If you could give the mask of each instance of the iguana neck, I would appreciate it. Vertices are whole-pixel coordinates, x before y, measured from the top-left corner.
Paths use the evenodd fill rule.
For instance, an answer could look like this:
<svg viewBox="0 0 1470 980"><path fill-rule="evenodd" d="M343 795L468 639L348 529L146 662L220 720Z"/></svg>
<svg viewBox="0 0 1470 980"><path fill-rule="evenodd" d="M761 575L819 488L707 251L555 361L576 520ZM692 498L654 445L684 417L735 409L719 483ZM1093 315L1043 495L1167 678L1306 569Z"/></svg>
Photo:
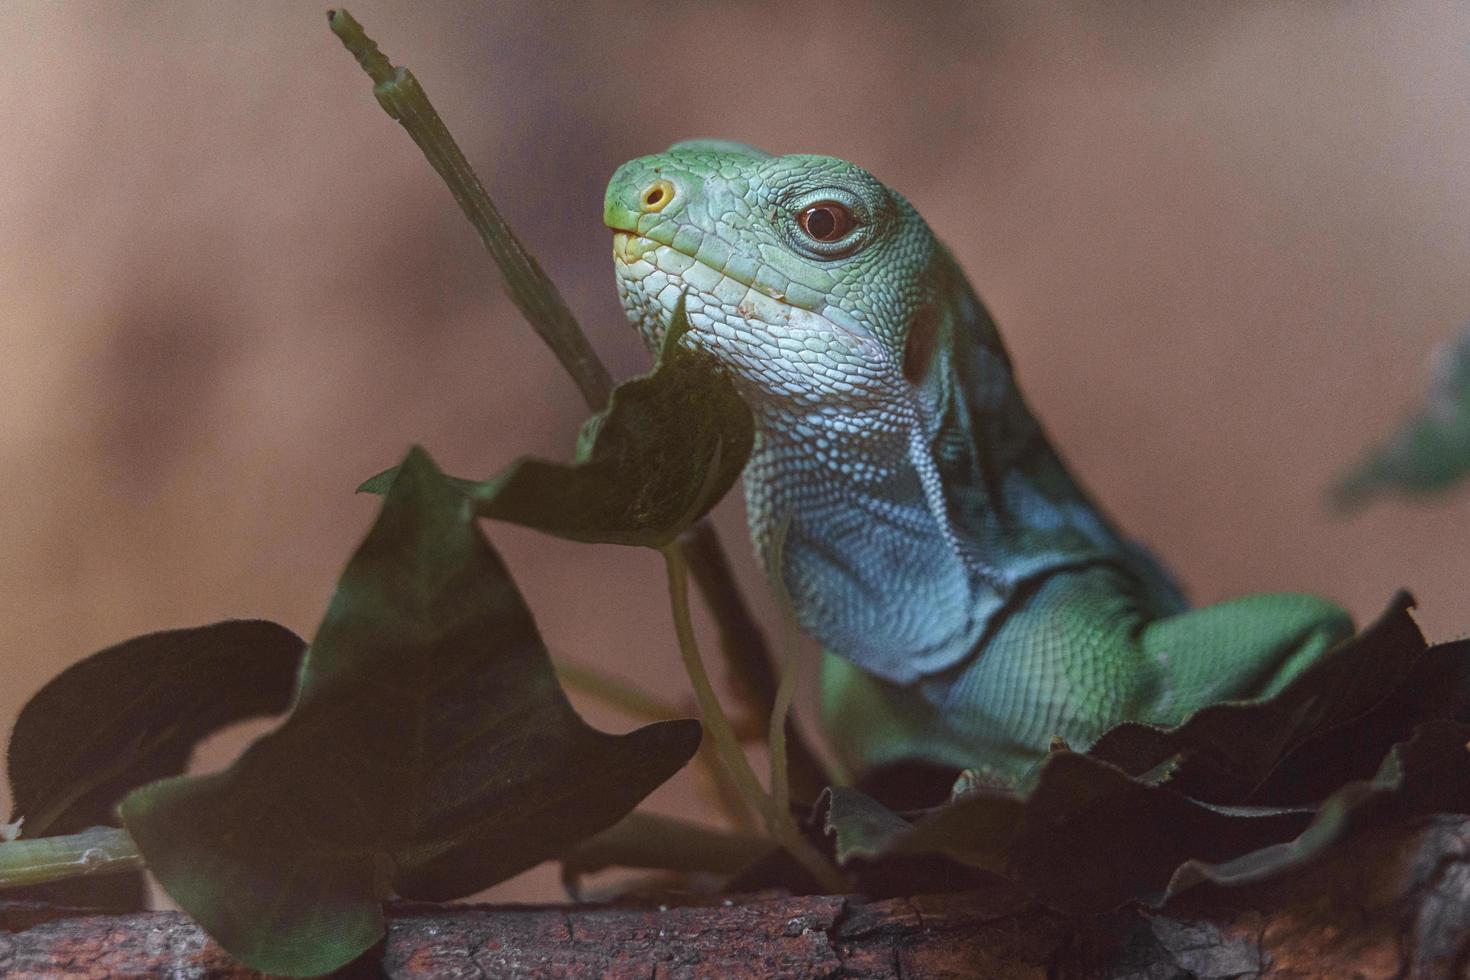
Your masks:
<svg viewBox="0 0 1470 980"><path fill-rule="evenodd" d="M1143 599L1163 612L1183 605L1177 591L1144 551L1122 538L1072 477L1024 402L994 324L946 251L936 253L933 300L908 331L933 331L932 360L920 379L885 405L796 408L789 402L756 402L758 446L746 473L747 505L757 551L769 561L778 528L787 521L782 551L785 579L807 630L828 646L897 683L909 683L960 662L978 650L989 627L1028 583L1065 568L1107 563L1134 573Z"/></svg>

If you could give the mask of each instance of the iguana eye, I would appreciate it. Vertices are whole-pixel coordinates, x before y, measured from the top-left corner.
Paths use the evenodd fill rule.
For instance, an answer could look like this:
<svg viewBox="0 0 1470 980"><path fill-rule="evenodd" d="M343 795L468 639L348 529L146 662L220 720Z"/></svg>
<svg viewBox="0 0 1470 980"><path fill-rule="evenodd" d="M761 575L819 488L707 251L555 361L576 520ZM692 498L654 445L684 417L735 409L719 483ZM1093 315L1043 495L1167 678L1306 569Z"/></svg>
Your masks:
<svg viewBox="0 0 1470 980"><path fill-rule="evenodd" d="M779 207L773 211L772 219L793 250L815 260L824 261L845 258L863 247L872 237L875 231L872 208L859 194L839 186L813 188L800 195L777 201Z"/></svg>
<svg viewBox="0 0 1470 980"><path fill-rule="evenodd" d="M841 240L854 228L857 222L851 210L844 205L834 201L819 201L807 207L798 214L797 221L804 232L815 241L823 243L833 243Z"/></svg>

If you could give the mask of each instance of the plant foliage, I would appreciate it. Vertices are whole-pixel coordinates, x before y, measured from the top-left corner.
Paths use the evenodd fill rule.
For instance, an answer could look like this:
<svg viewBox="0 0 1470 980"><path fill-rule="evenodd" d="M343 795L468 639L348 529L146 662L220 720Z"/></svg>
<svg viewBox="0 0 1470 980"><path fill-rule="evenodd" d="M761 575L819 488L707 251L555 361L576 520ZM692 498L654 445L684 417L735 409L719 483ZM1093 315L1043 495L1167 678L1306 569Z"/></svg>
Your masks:
<svg viewBox="0 0 1470 980"><path fill-rule="evenodd" d="M902 815L856 788L832 789L821 807L840 862L871 865L933 855L1009 878L1051 908L1078 914L1104 911L1131 900L1157 903L1197 882L1244 883L1287 872L1363 827L1418 814L1470 809L1470 641L1428 648L1409 615L1410 599L1401 596L1378 623L1268 700L1209 705L1172 730L1127 723L1109 730L1088 752L1055 751L1016 789L978 787L960 793L945 805Z"/></svg>
<svg viewBox="0 0 1470 980"><path fill-rule="evenodd" d="M674 540L726 494L742 472L753 443L753 417L712 355L680 342L689 327L681 304L664 339L656 368L650 374L617 385L607 409L589 419L583 428L572 464L562 464L527 456L487 481L454 480L480 516L507 521L576 541L664 547ZM395 472L391 470L363 482L360 491L383 492Z"/></svg>
<svg viewBox="0 0 1470 980"><path fill-rule="evenodd" d="M218 774L169 778L135 790L120 805L125 823L163 887L226 948L260 970L297 974L327 972L371 946L382 934L381 900L391 895L440 901L473 893L538 863L613 823L688 761L699 744L699 725L691 721L660 722L619 737L592 730L576 715L560 689L534 622L498 556L478 529L465 496L445 481L423 452L415 449L398 470L377 522L348 565L304 662L292 713L278 729L256 741L230 768Z"/></svg>

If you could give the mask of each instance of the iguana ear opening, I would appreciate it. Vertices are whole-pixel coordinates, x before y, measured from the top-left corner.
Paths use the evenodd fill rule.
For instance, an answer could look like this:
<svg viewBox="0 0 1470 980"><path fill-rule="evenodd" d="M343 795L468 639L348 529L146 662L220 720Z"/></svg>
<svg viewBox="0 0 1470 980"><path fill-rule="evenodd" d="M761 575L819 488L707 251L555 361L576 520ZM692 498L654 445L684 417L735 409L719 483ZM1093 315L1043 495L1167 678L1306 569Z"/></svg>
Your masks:
<svg viewBox="0 0 1470 980"><path fill-rule="evenodd" d="M928 378L937 347L941 319L934 304L928 304L910 321L906 338L902 364L903 375L911 384L918 386Z"/></svg>

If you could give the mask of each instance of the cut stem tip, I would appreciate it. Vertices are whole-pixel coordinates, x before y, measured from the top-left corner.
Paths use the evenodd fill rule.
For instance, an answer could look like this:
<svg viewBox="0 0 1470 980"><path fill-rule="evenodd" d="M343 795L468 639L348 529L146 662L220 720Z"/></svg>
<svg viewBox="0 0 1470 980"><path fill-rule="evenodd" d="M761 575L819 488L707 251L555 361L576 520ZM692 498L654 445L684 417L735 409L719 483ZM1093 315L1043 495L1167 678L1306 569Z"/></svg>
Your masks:
<svg viewBox="0 0 1470 980"><path fill-rule="evenodd" d="M391 81L394 77L394 67L372 39L366 35L360 23L345 8L328 9L327 17L330 28L376 85Z"/></svg>

